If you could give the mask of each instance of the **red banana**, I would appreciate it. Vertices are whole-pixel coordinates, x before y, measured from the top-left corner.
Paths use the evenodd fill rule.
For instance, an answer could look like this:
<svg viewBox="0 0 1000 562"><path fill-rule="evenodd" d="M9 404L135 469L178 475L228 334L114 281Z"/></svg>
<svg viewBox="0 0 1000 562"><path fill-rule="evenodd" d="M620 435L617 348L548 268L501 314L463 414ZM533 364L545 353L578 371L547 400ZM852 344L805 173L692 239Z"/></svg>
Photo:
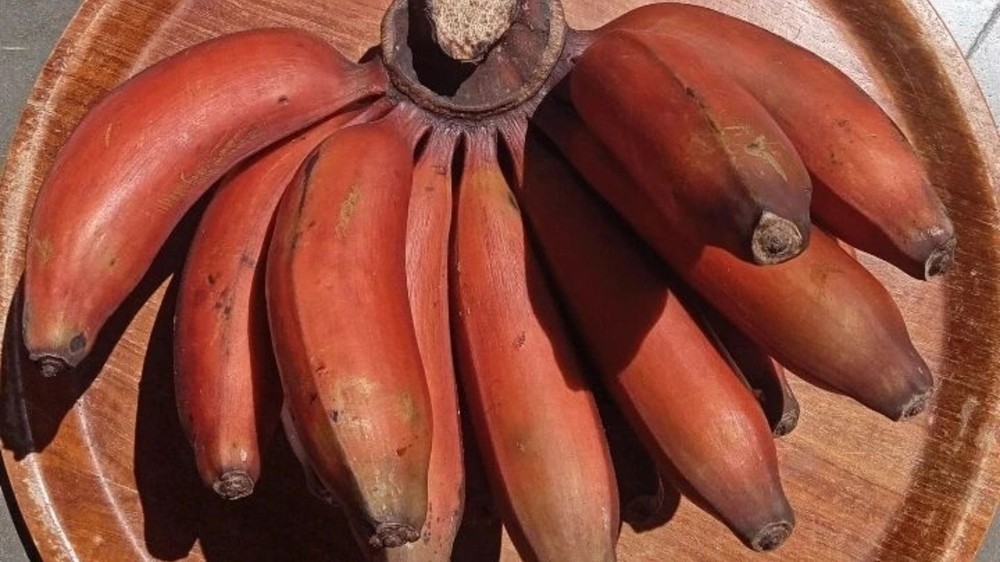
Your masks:
<svg viewBox="0 0 1000 562"><path fill-rule="evenodd" d="M693 234L697 227L677 222L665 225L634 185L623 167L570 110L551 103L536 113L536 121L593 187L627 219L633 227L680 276L738 328L750 336L782 364L812 383L841 392L894 420L903 420L923 411L934 389L930 371L910 341L901 313L884 287L862 266L841 251L834 240L815 228L809 249L793 261L765 268L748 264L719 249L701 244Z"/></svg>
<svg viewBox="0 0 1000 562"><path fill-rule="evenodd" d="M622 413L603 389L595 389L595 395L608 442L617 481L620 504L621 519L638 532L646 531L666 524L675 512L679 502L679 496L672 486L665 485L656 462Z"/></svg>
<svg viewBox="0 0 1000 562"><path fill-rule="evenodd" d="M448 254L452 209L452 188L451 165L457 139L452 134L435 134L430 137L414 170L407 228L406 261L410 304L430 395L433 429L428 481L428 512L421 539L398 548L385 550L380 558L392 562L448 562L451 558L453 544L462 520L464 501L465 477L456 384L452 357L448 295Z"/></svg>
<svg viewBox="0 0 1000 562"><path fill-rule="evenodd" d="M136 285L181 217L218 178L247 156L353 102L383 92L386 80L376 66L355 66L322 40L303 32L284 28L241 32L202 43L167 58L131 78L98 102L78 125L58 155L38 194L29 228L24 283L24 340L32 359L39 361L46 376L76 365L88 354L103 324Z"/></svg>
<svg viewBox="0 0 1000 562"><path fill-rule="evenodd" d="M933 391L933 381L928 367L913 346L901 314L885 288L865 269L840 249L835 242L820 231L814 230L814 249L803 254L801 261L773 275L735 265L729 258L706 247L699 258L677 251L670 259L676 266L692 285L741 330L752 337L782 364L807 380L843 393L894 420L903 420L923 412ZM666 254L664 241L656 244Z"/></svg>
<svg viewBox="0 0 1000 562"><path fill-rule="evenodd" d="M345 111L272 148L230 174L218 188L201 219L186 260L178 294L174 331L175 390L180 420L193 449L202 480L224 498L235 499L251 494L260 473L260 452L276 426L281 396L267 325L263 285L264 249L274 211L283 193L303 160L320 142L354 118L358 113Z"/></svg>
<svg viewBox="0 0 1000 562"><path fill-rule="evenodd" d="M337 505L336 499L322 483L316 474L294 425L287 403L283 402L280 414L281 423L286 438L294 455L302 468L304 480L307 488L313 496L330 505Z"/></svg>
<svg viewBox="0 0 1000 562"><path fill-rule="evenodd" d="M890 262L916 278L928 278L945 273L953 260L955 245L954 228L920 161L905 137L876 102L842 72L813 53L759 27L709 9L677 3L663 3L636 9L604 26L597 35L625 29L639 31L646 36L667 36L694 49L756 96L789 137L815 180L812 206L813 216L831 233L858 248Z"/></svg>
<svg viewBox="0 0 1000 562"><path fill-rule="evenodd" d="M783 437L792 432L797 425L800 414L800 406L787 381L784 368L767 354L765 350L733 325L723 316L701 301L697 307L705 329L715 340L720 350L747 386L757 397L761 404L773 433L777 437Z"/></svg>
<svg viewBox="0 0 1000 562"><path fill-rule="evenodd" d="M755 398L734 373L670 287L664 267L621 225L606 207L583 186L573 171L557 154L529 137L524 163L524 186L517 192L552 275L584 343L612 396L652 451L681 478L703 503L755 551L776 549L792 532L795 517L781 487L776 451L767 421Z"/></svg>
<svg viewBox="0 0 1000 562"><path fill-rule="evenodd" d="M799 254L808 243L811 179L787 137L759 103L746 90L682 42L663 36L616 31L600 35L579 59L569 78L570 97L583 119L636 180L635 185L657 210L660 221L668 223L689 215L702 226L697 233L708 243L723 247L742 258L762 264L781 263Z"/></svg>
<svg viewBox="0 0 1000 562"><path fill-rule="evenodd" d="M788 380L786 369L771 357L771 364L773 371L767 371L763 374L768 375L773 372L777 379L780 386L781 414L776 423L772 425L775 436L780 437L786 436L796 429L801 415L800 405ZM777 393L773 399L765 395L769 405L777 401ZM759 385L763 387L763 382Z"/></svg>
<svg viewBox="0 0 1000 562"><path fill-rule="evenodd" d="M459 190L452 258L452 299L459 373L476 435L506 527L523 558L539 561L614 561L619 524L617 491L612 465L595 403L583 380L577 358L526 237L518 206L497 163L492 135L484 133L468 139Z"/></svg>
<svg viewBox="0 0 1000 562"><path fill-rule="evenodd" d="M417 540L427 513L427 479L432 427L428 390L409 303L405 257L408 204L412 181L412 152L416 134L392 113L378 122L349 127L332 135L308 157L279 204L267 262L266 285L268 316L285 397L294 426L311 464L325 487L334 494L353 520L364 526L373 547L394 547Z"/></svg>

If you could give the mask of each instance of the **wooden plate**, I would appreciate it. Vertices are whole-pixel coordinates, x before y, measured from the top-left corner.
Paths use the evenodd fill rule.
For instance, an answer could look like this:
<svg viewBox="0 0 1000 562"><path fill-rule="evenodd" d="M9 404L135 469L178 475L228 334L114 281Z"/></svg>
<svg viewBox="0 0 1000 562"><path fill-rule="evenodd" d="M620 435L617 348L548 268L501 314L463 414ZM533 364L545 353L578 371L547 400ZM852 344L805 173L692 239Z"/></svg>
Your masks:
<svg viewBox="0 0 1000 562"><path fill-rule="evenodd" d="M168 54L218 34L259 26L291 25L317 32L355 59L377 42L378 22L388 0L154 0L86 0L64 34L36 86L14 140L0 191L3 343L2 357L3 457L19 505L39 552L47 560L207 559L211 560L354 559L353 549L339 519L307 494L285 444L277 440L255 497L226 505L201 488L176 417L171 378L172 273L177 270L191 226L179 229L144 282L103 333L93 357L75 375L44 381L26 359L20 339L18 290L25 233L34 194L57 149L94 99L133 73ZM865 261L890 288L905 313L915 341L939 378L939 390L930 413L904 425L893 425L847 400L795 385L805 409L799 430L779 443L784 480L799 517L796 533L773 560L970 560L978 549L1000 496L996 440L1000 395L1000 325L993 319L1000 307L1000 258L996 190L1000 177L1000 140L979 91L956 47L926 0L707 0L699 2L760 24L820 53L852 75L894 115L921 153L957 224L961 247L954 273L945 282L919 284L872 260ZM669 525L639 536L626 528L620 543L621 560L722 560L761 559L745 551L719 524L685 503ZM591 28L642 2L621 0L567 2L568 20L576 27ZM508 545L503 557L517 559Z"/></svg>

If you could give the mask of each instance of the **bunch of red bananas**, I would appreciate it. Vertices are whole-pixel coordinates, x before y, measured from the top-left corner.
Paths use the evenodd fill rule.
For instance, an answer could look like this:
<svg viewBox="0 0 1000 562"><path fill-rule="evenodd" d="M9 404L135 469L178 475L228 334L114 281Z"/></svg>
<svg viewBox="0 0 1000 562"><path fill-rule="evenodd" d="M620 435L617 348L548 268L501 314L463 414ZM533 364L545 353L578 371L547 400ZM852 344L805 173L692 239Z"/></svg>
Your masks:
<svg viewBox="0 0 1000 562"><path fill-rule="evenodd" d="M345 511L370 555L389 560L448 560L463 513L465 473L458 396L487 472L494 502L522 557L544 561L614 560L621 505L655 513L662 497L637 497L629 468L612 460L606 429L616 412L599 413L596 395L606 391L645 449L627 454L655 460L654 478L680 490L756 550L775 549L791 534L795 519L781 486L773 436L791 432L799 412L782 367L814 384L847 396L896 421L916 415L926 407L934 385L887 290L851 255L856 247L922 279L944 274L956 250L952 226L913 149L885 113L842 73L811 53L756 27L710 10L660 3L630 12L593 32L576 32L551 24L559 54L533 91L500 109L474 116L412 96L385 58L353 65L323 41L298 31L269 29L220 37L169 57L125 82L91 109L58 155L34 207L26 256L23 321L25 345L47 376L77 365L89 353L104 323L138 283L177 223L205 193L212 192L181 274L174 338L178 408L204 482L230 500L250 494L260 471L260 453L281 419L309 477ZM477 63L503 74L534 49L496 49ZM495 84L479 77L476 93Z"/></svg>

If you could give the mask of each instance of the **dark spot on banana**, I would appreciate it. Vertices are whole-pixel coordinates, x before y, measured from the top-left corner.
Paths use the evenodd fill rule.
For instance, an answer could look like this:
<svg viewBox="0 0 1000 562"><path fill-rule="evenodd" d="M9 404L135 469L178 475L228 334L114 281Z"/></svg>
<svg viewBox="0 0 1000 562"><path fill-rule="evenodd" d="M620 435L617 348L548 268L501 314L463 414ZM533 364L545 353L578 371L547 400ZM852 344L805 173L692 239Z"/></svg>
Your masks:
<svg viewBox="0 0 1000 562"><path fill-rule="evenodd" d="M77 334L71 341L69 347L70 351L75 354L81 351L85 348L87 340L83 334Z"/></svg>
<svg viewBox="0 0 1000 562"><path fill-rule="evenodd" d="M514 343L516 348L519 349L523 347L526 341L526 336L524 332L522 332L516 339Z"/></svg>

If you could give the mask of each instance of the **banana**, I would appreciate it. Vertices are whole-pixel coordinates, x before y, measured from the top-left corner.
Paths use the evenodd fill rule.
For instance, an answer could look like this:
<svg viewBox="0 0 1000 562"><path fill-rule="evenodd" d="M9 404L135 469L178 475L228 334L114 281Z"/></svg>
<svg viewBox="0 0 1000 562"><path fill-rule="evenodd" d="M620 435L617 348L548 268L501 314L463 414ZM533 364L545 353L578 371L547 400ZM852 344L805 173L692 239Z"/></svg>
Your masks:
<svg viewBox="0 0 1000 562"><path fill-rule="evenodd" d="M813 384L842 393L896 421L911 418L925 409L933 392L933 380L929 369L910 341L901 313L884 287L862 266L839 249L836 242L821 231L814 229L809 249L793 261L767 268L748 264L719 249L697 243L696 227L679 221L664 225L648 200L644 200L621 165L570 109L551 103L535 114L536 121L580 172L678 274L742 332L750 336L784 366Z"/></svg>
<svg viewBox="0 0 1000 562"><path fill-rule="evenodd" d="M299 436L294 426L287 402L283 402L280 414L281 424L286 438L294 455L303 471L303 477L307 488L312 495L325 503L336 506L337 502L335 497L330 493L320 481L314 470Z"/></svg>
<svg viewBox="0 0 1000 562"><path fill-rule="evenodd" d="M640 439L604 389L595 384L594 393L607 438L617 480L621 519L638 532L644 532L666 524L676 511L678 500L675 489L664 484L655 460L646 450Z"/></svg>
<svg viewBox="0 0 1000 562"><path fill-rule="evenodd" d="M409 123L391 113L380 121L342 129L323 142L306 160L279 204L267 260L266 285L268 318L284 393L295 430L320 481L335 495L353 521L363 526L373 548L395 547L418 539L427 514L428 471L432 424L428 390L408 298L406 262L406 224L412 177L412 155L417 136Z"/></svg>
<svg viewBox="0 0 1000 562"><path fill-rule="evenodd" d="M448 295L448 253L452 208L451 164L457 137L446 133L431 135L414 170L407 228L406 262L410 304L430 394L433 429L428 480L428 512L421 539L398 548L383 551L379 559L391 562L448 562L451 558L453 544L462 520L464 501L465 478L456 385L452 357Z"/></svg>
<svg viewBox="0 0 1000 562"><path fill-rule="evenodd" d="M354 66L324 41L298 30L270 29L241 32L201 43L164 60L134 76L98 102L81 121L59 153L37 196L29 229L24 280L24 341L32 359L41 363L43 373L50 376L79 363L88 353L105 321L135 287L177 222L211 185L238 162L274 142L358 100L375 95L385 90L385 78L378 66Z"/></svg>
<svg viewBox="0 0 1000 562"><path fill-rule="evenodd" d="M782 407L780 416L776 423L771 426L776 437L786 436L796 429L801 415L801 408L792 388L788 381L786 369L771 357L772 370L766 371L765 374L773 373L776 377L780 386L781 402ZM776 394L774 399L764 395L770 405L777 401Z"/></svg>
<svg viewBox="0 0 1000 562"><path fill-rule="evenodd" d="M704 302L699 302L696 306L705 331L714 339L723 355L759 400L764 410L773 434L777 437L786 436L796 428L800 415L800 407L786 378L785 369L757 344ZM687 303L692 303L691 295L685 295Z"/></svg>
<svg viewBox="0 0 1000 562"><path fill-rule="evenodd" d="M260 452L277 424L281 394L267 326L263 286L264 250L274 211L283 193L303 160L321 141L353 119L368 120L372 110L362 114L350 111L338 114L272 148L232 172L217 189L202 218L188 253L180 283L174 329L175 392L180 420L193 449L202 480L224 498L237 499L250 494L260 474Z"/></svg>
<svg viewBox="0 0 1000 562"><path fill-rule="evenodd" d="M497 503L514 544L523 558L540 561L614 561L619 522L617 492L613 467L593 397L587 389L576 356L527 239L517 203L497 162L493 134L483 131L468 138L458 195L452 258L452 311L460 380Z"/></svg>
<svg viewBox="0 0 1000 562"><path fill-rule="evenodd" d="M659 212L661 222L670 222L685 214L695 218L702 226L698 232L703 240L759 264L778 264L799 254L808 244L811 179L787 137L759 103L747 91L682 42L664 36L616 31L600 35L579 59L569 78L570 98L586 123L636 179L635 184Z"/></svg>
<svg viewBox="0 0 1000 562"><path fill-rule="evenodd" d="M496 505L492 498L486 472L478 444L475 439L467 439L463 441L465 472L465 502L461 525L455 540L451 559L456 562L465 562L496 561L501 559L503 527ZM474 435L468 416L461 416L463 435ZM460 393L460 411L468 411Z"/></svg>
<svg viewBox="0 0 1000 562"><path fill-rule="evenodd" d="M669 285L666 270L616 219L582 184L573 171L557 154L529 136L524 163L524 186L517 192L550 272L564 299L573 322L613 398L662 465L669 465L703 503L746 544L757 551L776 549L792 532L795 517L781 487L776 450L766 418L753 395L736 376Z"/></svg>
<svg viewBox="0 0 1000 562"><path fill-rule="evenodd" d="M900 312L884 287L864 268L839 248L837 243L819 230L814 230L812 247L794 264L773 275L743 268L728 257L708 249L697 259L677 253L670 261L691 265L680 273L740 330L751 336L782 364L810 382L845 394L894 420L903 420L923 412L933 391L933 381L929 369L912 344Z"/></svg>
<svg viewBox="0 0 1000 562"><path fill-rule="evenodd" d="M856 247L884 259L916 278L931 278L945 273L952 263L956 244L953 225L921 162L903 134L881 108L845 74L815 54L761 28L705 8L681 4L665 3L636 9L604 26L597 35L632 29L648 35L668 36L690 46L747 89L765 106L791 140L815 180L812 207L814 217L829 232Z"/></svg>

